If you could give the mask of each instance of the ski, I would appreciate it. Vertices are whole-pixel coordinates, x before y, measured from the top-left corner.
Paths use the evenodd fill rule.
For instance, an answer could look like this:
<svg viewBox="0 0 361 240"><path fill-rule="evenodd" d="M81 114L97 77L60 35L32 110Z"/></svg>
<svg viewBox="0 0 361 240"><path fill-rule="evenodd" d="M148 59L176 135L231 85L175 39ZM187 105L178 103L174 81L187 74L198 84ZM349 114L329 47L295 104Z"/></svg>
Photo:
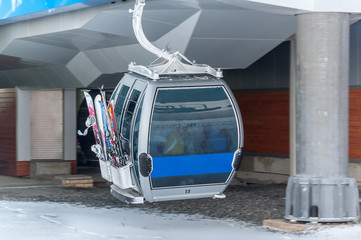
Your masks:
<svg viewBox="0 0 361 240"><path fill-rule="evenodd" d="M94 104L92 99L89 93L84 91L84 95L87 105L89 115L85 123L85 124L87 128L82 133L79 129L78 132L79 136L83 136L87 135L88 131L88 130L91 126L94 134L95 144L95 145L99 145L98 149L100 146L100 141L101 143L99 132L98 125L96 120ZM103 151L93 151L99 159L104 160L104 155L100 153Z"/></svg>
<svg viewBox="0 0 361 240"><path fill-rule="evenodd" d="M113 140L118 147L120 155L122 158L126 158L121 150L120 141L119 131L116 122L115 117L113 104L112 102L108 102L108 112L110 117L111 125L111 129L113 133Z"/></svg>
<svg viewBox="0 0 361 240"><path fill-rule="evenodd" d="M107 127L108 136L105 136L108 138L109 146L108 144L109 149L108 154L110 153L110 157L114 159L114 162L118 163L122 166L123 166L127 163L125 163L126 159L122 151L118 136L118 132L115 127L116 125L115 126L114 112L110 112L109 109L109 104L108 102L108 107L106 107L106 95L104 90L103 92L103 87L99 88L101 99L104 109L103 117L103 121L107 123L106 125ZM113 116L113 120L112 122L112 118Z"/></svg>
<svg viewBox="0 0 361 240"><path fill-rule="evenodd" d="M101 97L99 94L95 97L94 102L95 109L96 115L96 119L98 124L99 132L100 143L99 143L102 148L104 156L104 161L108 160L107 153L107 148L105 136L104 123L102 115L102 112L100 103L103 101L101 101Z"/></svg>

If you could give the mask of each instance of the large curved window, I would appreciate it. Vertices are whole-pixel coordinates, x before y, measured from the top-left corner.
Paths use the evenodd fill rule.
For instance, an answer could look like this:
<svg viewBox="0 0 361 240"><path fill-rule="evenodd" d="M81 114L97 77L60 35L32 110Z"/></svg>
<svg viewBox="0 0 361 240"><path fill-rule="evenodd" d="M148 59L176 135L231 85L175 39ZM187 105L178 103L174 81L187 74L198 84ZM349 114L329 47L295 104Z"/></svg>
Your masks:
<svg viewBox="0 0 361 240"><path fill-rule="evenodd" d="M236 150L238 145L238 136L236 115L231 102L224 88L220 87L165 89L159 89L157 92L151 124L150 145L150 153L153 158L154 169L152 175L152 183L153 187L162 187L188 185L226 182L232 170L231 164L233 159L233 154Z"/></svg>

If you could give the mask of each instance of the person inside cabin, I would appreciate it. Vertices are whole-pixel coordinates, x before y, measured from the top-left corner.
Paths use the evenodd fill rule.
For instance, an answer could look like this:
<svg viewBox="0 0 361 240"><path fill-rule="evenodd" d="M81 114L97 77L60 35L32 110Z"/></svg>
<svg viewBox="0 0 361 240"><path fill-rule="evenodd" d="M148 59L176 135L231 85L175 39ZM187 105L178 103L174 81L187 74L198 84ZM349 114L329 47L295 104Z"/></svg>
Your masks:
<svg viewBox="0 0 361 240"><path fill-rule="evenodd" d="M202 149L204 153L218 153L225 152L229 151L232 144L232 140L231 136L226 128L218 129L214 127L205 127L203 131L204 136L204 140L201 145Z"/></svg>
<svg viewBox="0 0 361 240"><path fill-rule="evenodd" d="M163 154L167 156L167 155L174 156L179 155L183 155L185 147L184 146L184 142L178 129L173 131L168 134L166 144L165 142Z"/></svg>

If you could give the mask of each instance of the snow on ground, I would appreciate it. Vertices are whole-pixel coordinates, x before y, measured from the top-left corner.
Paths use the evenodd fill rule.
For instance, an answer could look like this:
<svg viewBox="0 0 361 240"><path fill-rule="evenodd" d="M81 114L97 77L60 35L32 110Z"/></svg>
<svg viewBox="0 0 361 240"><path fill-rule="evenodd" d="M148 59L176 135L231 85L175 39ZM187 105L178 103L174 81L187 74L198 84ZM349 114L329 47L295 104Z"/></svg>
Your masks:
<svg viewBox="0 0 361 240"><path fill-rule="evenodd" d="M160 214L159 212L145 211L137 209L119 208L93 208L72 204L63 204L43 202L22 202L0 201L0 240L17 240L21 239L32 240L58 240L81 239L91 240L106 239L122 239L161 240L165 239L174 240L189 240L194 239L199 240L204 239L208 240L217 239L225 240L230 239L265 240L317 240L339 240L343 239L352 240L361 240L361 226L350 226L328 229L302 234L270 231L261 227L250 226L245 223L222 219L211 219L200 216L195 216L168 214Z"/></svg>

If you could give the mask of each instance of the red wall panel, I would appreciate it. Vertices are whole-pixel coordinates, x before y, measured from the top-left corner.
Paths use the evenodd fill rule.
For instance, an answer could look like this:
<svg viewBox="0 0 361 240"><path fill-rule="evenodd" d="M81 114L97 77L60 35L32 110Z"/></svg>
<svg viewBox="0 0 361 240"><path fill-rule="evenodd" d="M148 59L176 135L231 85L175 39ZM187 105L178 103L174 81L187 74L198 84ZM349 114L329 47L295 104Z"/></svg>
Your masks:
<svg viewBox="0 0 361 240"><path fill-rule="evenodd" d="M252 152L270 154L289 154L289 94L286 90L282 92L236 92L235 96L237 100L243 117L245 140L245 152ZM355 159L361 159L361 89L351 89L349 95L349 157Z"/></svg>
<svg viewBox="0 0 361 240"><path fill-rule="evenodd" d="M16 155L16 89L0 89L0 174L8 175L17 176Z"/></svg>
<svg viewBox="0 0 361 240"><path fill-rule="evenodd" d="M246 152L250 152L276 154L289 154L289 93L286 91L282 92L238 92L234 93L240 108L243 120L244 128L244 146Z"/></svg>
<svg viewBox="0 0 361 240"><path fill-rule="evenodd" d="M349 157L352 158L357 159L361 159L361 89L352 89L350 90L349 99L350 99L349 104Z"/></svg>

